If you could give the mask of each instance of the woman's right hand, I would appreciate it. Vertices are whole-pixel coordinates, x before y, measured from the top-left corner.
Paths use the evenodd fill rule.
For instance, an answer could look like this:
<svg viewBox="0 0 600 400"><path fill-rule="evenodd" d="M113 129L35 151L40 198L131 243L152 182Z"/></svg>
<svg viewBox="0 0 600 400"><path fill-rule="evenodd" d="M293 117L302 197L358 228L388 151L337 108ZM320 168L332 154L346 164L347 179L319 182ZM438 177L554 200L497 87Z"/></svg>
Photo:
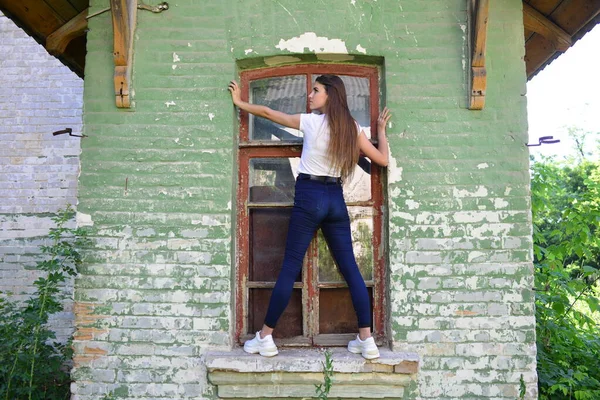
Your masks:
<svg viewBox="0 0 600 400"><path fill-rule="evenodd" d="M231 94L233 104L237 106L241 101L241 90L238 84L235 80L231 80L228 86L228 89Z"/></svg>

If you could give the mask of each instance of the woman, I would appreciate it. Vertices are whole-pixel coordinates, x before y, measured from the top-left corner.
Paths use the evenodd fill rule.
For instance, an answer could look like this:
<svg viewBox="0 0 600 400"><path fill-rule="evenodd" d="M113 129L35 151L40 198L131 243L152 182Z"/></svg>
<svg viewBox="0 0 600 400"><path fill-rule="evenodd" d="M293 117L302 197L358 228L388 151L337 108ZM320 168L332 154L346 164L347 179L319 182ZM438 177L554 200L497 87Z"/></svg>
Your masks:
<svg viewBox="0 0 600 400"><path fill-rule="evenodd" d="M370 301L366 286L356 263L351 241L350 222L342 190L342 181L351 175L358 161L360 151L377 165L388 166L388 145L385 133L386 126L391 116L386 107L379 116L377 126L379 148L374 147L351 115L348 107L345 88L342 79L334 75L323 75L318 77L308 97L312 113L291 115L262 106L242 101L240 88L235 81L230 81L229 88L234 105L247 112L293 129L298 129L304 133L303 149L298 170L299 174L296 182L294 204L290 220L283 264L272 294L264 324L255 337L244 344L244 351L251 353L258 353L263 356L276 356L278 352L271 335L279 318L287 306L290 299L294 283L301 270L304 256L316 230L321 228L338 267L349 287L354 308L357 314L359 331L356 339L349 342L347 349L368 359L379 358L379 352L370 331L371 321Z"/></svg>

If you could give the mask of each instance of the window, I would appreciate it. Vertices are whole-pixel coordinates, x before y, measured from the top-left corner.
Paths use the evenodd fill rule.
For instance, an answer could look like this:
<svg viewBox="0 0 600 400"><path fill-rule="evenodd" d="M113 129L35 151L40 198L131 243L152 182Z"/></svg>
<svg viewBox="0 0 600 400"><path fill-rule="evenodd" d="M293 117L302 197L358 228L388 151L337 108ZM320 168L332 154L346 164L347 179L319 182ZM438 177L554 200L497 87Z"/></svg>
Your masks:
<svg viewBox="0 0 600 400"><path fill-rule="evenodd" d="M293 203L294 187L302 144L302 133L241 111L238 157L239 169L237 212L238 216L237 237L236 338L242 343L262 327L271 293L283 260L288 224ZM303 271L296 281L290 303L278 323L274 336L282 344L305 345L345 345L357 332L356 317L345 282L338 272L320 231L315 236L305 256ZM317 76L326 73L338 74L345 82L351 113L369 137L371 126L375 126L379 105L379 85L377 67L311 64L254 70L241 73L241 86L243 99L291 114L309 112L307 96ZM384 253L382 248L383 194L381 169L362 159L352 179L343 185L351 221L355 254L370 294L373 311L373 331L378 340L383 339L385 302L384 289Z"/></svg>

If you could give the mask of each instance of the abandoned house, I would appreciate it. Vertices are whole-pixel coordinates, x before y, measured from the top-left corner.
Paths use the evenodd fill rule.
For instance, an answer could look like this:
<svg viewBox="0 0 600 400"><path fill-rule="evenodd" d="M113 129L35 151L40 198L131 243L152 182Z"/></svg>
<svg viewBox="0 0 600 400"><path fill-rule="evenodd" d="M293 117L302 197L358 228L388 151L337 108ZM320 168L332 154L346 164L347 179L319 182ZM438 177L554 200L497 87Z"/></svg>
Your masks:
<svg viewBox="0 0 600 400"><path fill-rule="evenodd" d="M525 82L599 22L600 2L591 0L304 0L177 0L148 5L132 0L0 0L1 26L13 21L28 34L1 30L2 68L2 92L3 188L1 254L3 281L31 261L35 240L47 226L47 216L68 202L76 202L78 225L86 228L93 243L85 252L85 263L74 282L74 359L72 399L124 399L315 398L315 385L323 382L324 347L331 349L335 376L330 397L409 399L516 399L524 385L526 399L537 399L535 330ZM245 99L290 113L308 112L306 97L316 77L326 72L343 76L353 116L368 132L385 106L394 113L388 128L390 166L381 169L364 160L344 189L352 222L355 252L373 304L373 331L381 350L381 358L369 361L344 349L357 327L349 294L320 234L313 238L289 305L275 333L281 354L270 359L244 353L240 345L262 325L267 303L281 263L303 135L234 109L226 84L238 79ZM22 37L41 44L72 71L60 72L54 84L21 53L9 50L10 38ZM54 95L71 102L63 112L38 113L44 124L27 121ZM87 137L51 136L65 124ZM34 94L33 87L47 87L49 95ZM27 255L14 249L22 243L32 250ZM52 164L44 173L34 162ZM40 232L23 233L35 222Z"/></svg>

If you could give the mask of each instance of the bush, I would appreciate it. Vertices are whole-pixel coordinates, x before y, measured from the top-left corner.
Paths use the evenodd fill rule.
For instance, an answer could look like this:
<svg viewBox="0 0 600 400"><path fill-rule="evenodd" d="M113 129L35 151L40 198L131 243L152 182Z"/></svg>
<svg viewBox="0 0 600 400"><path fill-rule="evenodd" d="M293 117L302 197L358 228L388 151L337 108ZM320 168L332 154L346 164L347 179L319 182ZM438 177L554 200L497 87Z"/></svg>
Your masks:
<svg viewBox="0 0 600 400"><path fill-rule="evenodd" d="M535 281L536 297L536 323L539 387L540 400L574 399L579 400L600 399L600 336L598 287L600 251L600 164L584 161L576 165L561 165L549 161L532 164L532 208L534 228Z"/></svg>
<svg viewBox="0 0 600 400"><path fill-rule="evenodd" d="M69 364L71 357L70 343L62 344L54 342L55 334L47 326L48 318L52 314L63 310L60 286L67 280L68 276L74 276L78 267L82 261L78 248L87 242L82 231L65 227L66 223L73 218L74 212L70 206L60 211L53 219L57 226L49 231L49 245L41 247L42 253L46 255L45 259L37 263L36 268L47 273L34 282L36 290L33 296L22 305L8 299L4 292L0 298L0 313L3 317L0 321L0 399L10 400L25 399L68 399L70 379L69 374Z"/></svg>

